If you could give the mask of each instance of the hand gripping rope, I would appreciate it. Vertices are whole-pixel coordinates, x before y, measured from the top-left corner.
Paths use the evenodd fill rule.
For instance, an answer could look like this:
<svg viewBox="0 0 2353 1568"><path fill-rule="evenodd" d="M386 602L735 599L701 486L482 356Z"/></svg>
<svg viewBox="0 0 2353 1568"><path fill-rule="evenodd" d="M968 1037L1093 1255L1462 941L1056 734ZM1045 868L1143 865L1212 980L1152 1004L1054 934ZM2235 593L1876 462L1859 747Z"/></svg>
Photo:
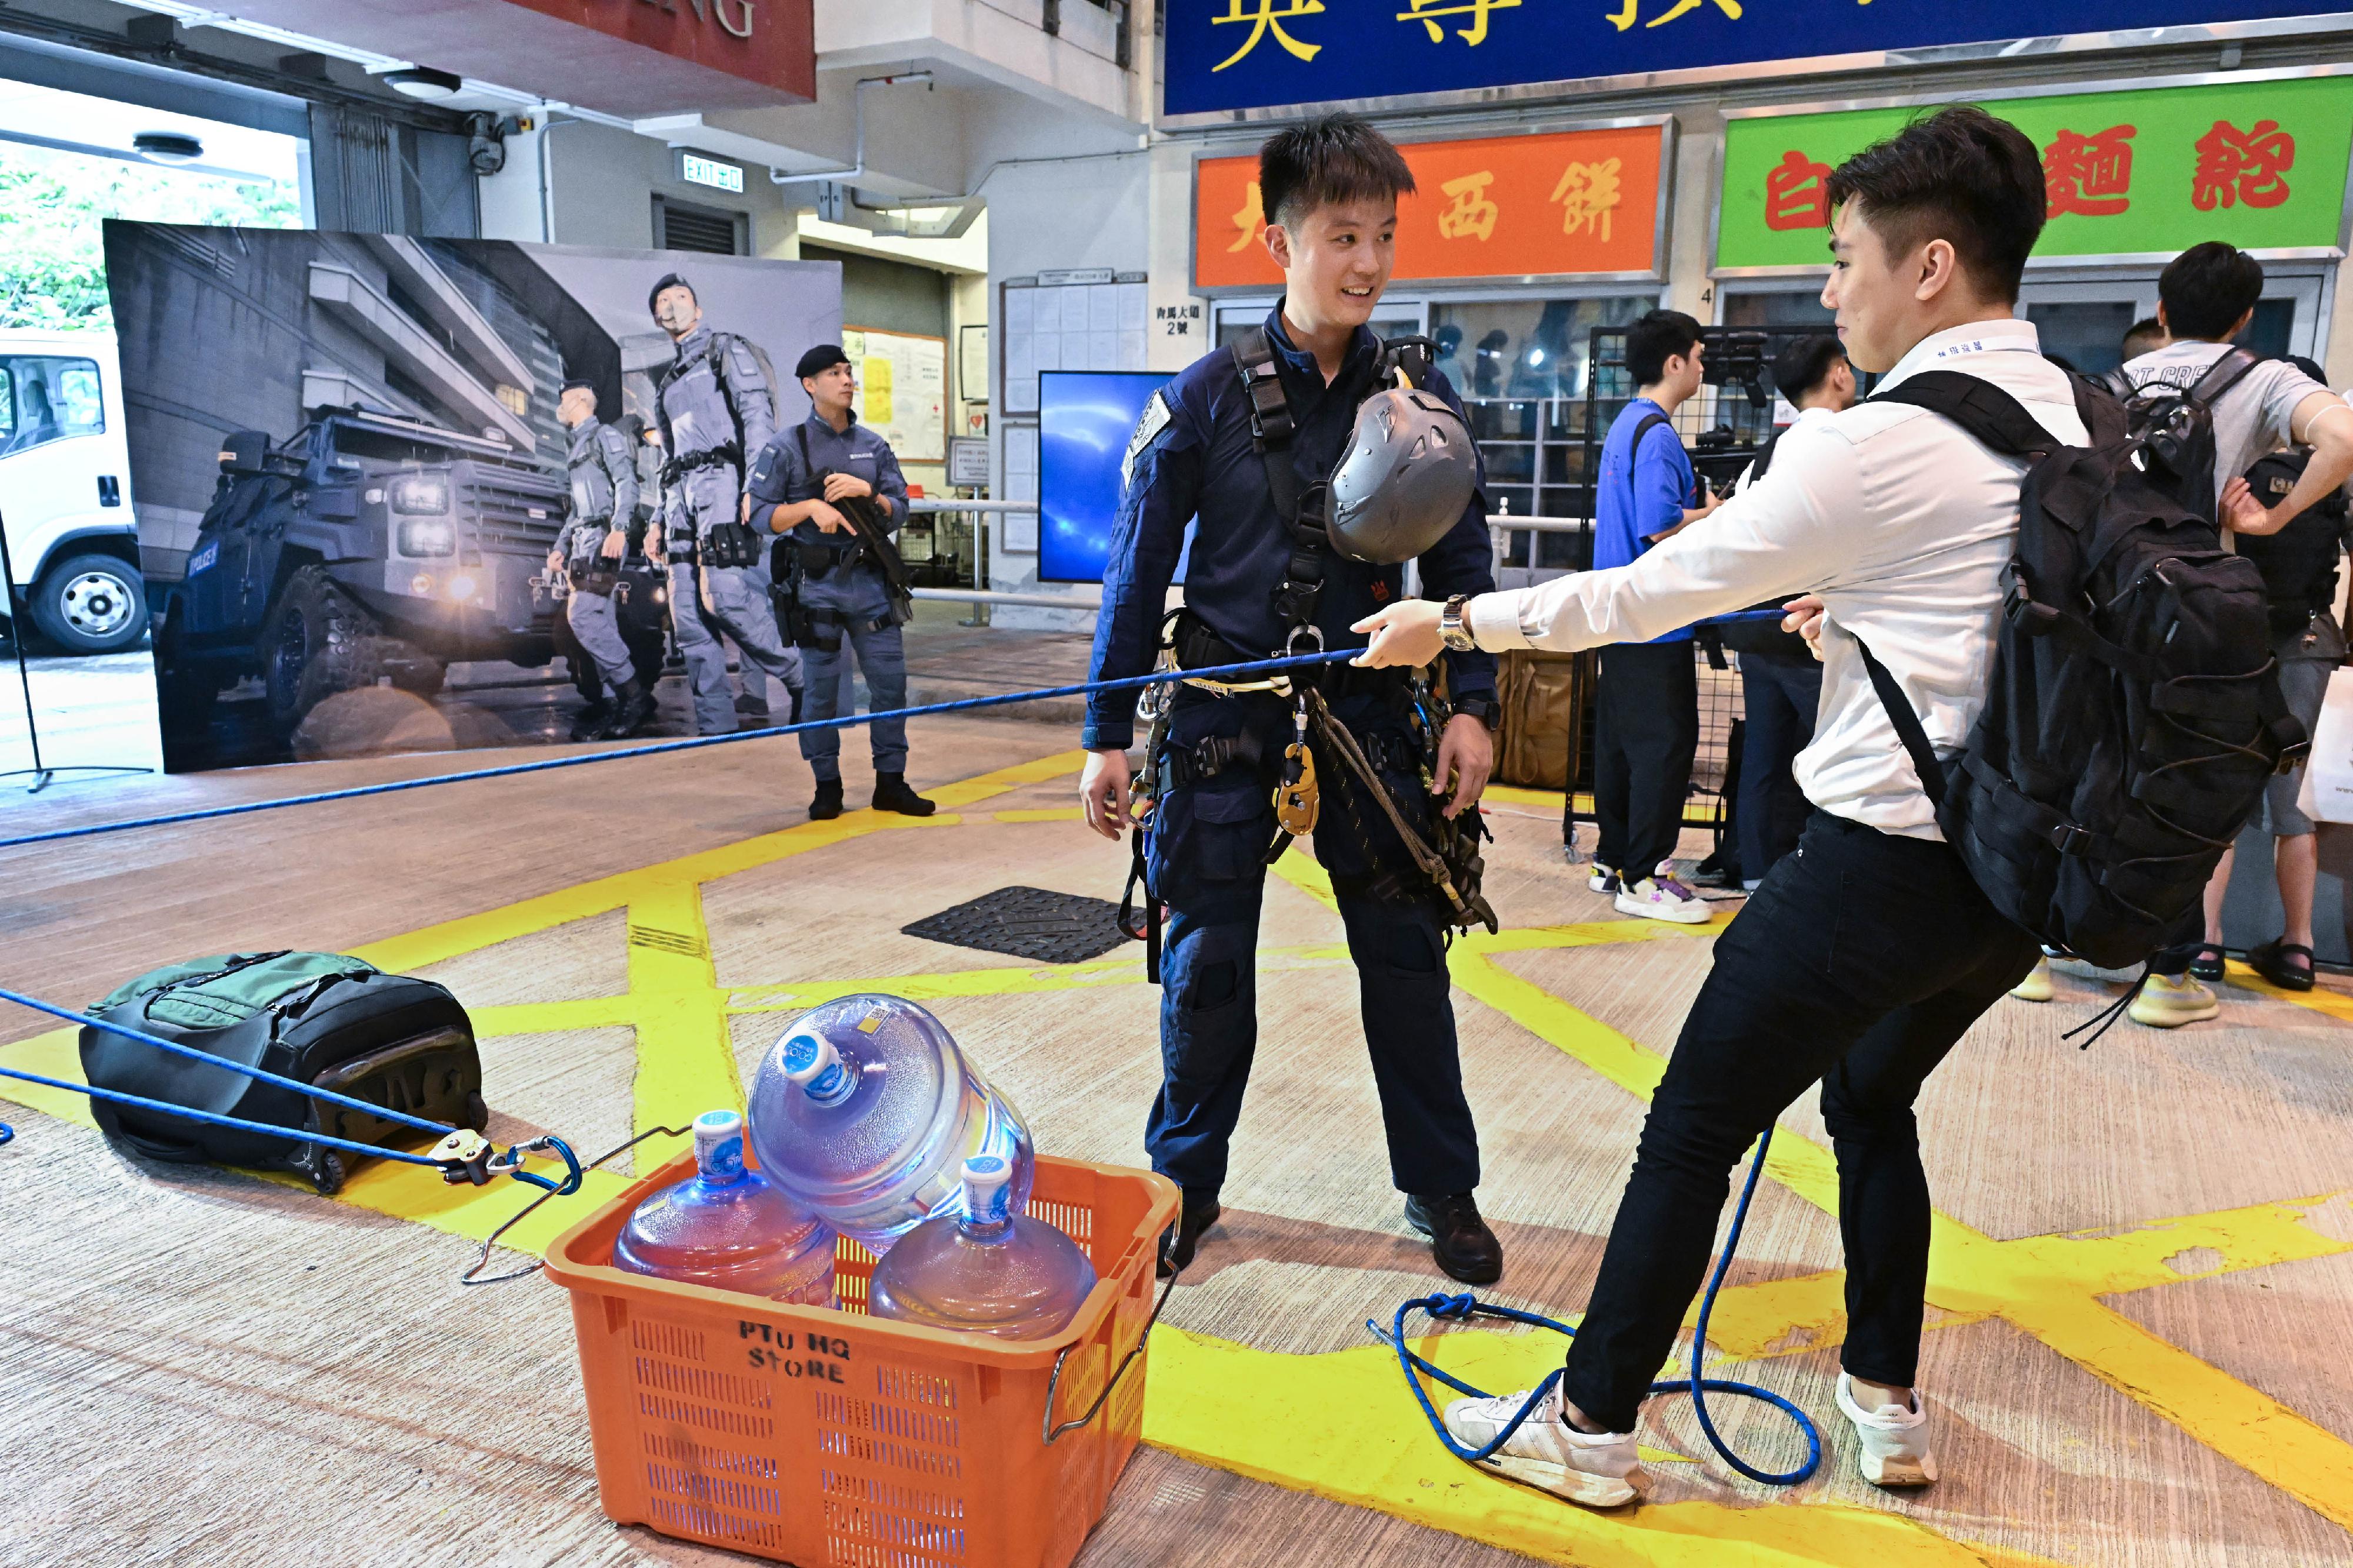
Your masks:
<svg viewBox="0 0 2353 1568"><path fill-rule="evenodd" d="M1704 1434L1716 1452L1740 1475L1767 1485L1792 1486L1807 1480L1820 1467L1822 1445L1819 1427L1804 1411L1776 1392L1751 1384L1704 1377L1702 1368L1708 1321L1734 1255L1770 1142L1770 1130L1761 1136L1718 1263L1704 1294L1692 1344L1690 1377L1653 1383L1649 1391L1653 1395L1689 1393ZM1396 1351L1400 1369L1434 1432L1451 1454L1473 1464L1495 1455L1546 1398L1564 1374L1561 1368L1547 1373L1495 1438L1477 1449L1464 1448L1447 1430L1416 1371L1471 1397L1489 1397L1485 1392L1451 1375L1408 1348L1405 1322L1408 1313L1419 1309L1434 1320L1465 1321L1477 1315L1542 1327L1572 1338L1577 1331L1548 1317L1477 1300L1468 1293L1430 1295L1400 1303L1388 1330L1368 1320L1366 1327ZM1788 1414L1806 1437L1809 1454L1799 1468L1775 1474L1754 1467L1736 1454L1710 1419L1704 1400L1707 1393L1736 1394L1761 1400Z"/></svg>
<svg viewBox="0 0 2353 1568"><path fill-rule="evenodd" d="M441 1141L427 1154L235 1117L15 1068L0 1068L0 1075L158 1113L241 1131L288 1142L318 1144L360 1154L437 1169L447 1184L482 1185L501 1175L543 1190L540 1196L492 1232L459 1281L466 1285L493 1283L529 1275L541 1265L487 1279L477 1278L498 1237L548 1200L578 1193L586 1173L655 1134L685 1135L685 1129L652 1128L584 1165L565 1140L545 1134L500 1150L480 1133L435 1121L253 1067L225 1059L184 1044L86 1016L0 986L0 998L71 1023L91 1026L212 1067L285 1088L302 1095L438 1135ZM554 1180L527 1168L529 1154L549 1152L563 1161L565 1173ZM13 1139L13 1131L0 1123L0 1145Z"/></svg>

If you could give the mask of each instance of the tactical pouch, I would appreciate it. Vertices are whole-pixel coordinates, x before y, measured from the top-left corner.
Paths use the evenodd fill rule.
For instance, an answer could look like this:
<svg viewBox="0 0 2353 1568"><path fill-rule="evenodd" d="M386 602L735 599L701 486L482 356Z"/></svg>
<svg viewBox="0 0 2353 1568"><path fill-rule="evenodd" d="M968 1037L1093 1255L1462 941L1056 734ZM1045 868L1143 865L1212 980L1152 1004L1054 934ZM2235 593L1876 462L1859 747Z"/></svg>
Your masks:
<svg viewBox="0 0 2353 1568"><path fill-rule="evenodd" d="M712 526L703 542L703 563L715 567L729 568L753 567L763 563L759 538L746 524L730 522Z"/></svg>

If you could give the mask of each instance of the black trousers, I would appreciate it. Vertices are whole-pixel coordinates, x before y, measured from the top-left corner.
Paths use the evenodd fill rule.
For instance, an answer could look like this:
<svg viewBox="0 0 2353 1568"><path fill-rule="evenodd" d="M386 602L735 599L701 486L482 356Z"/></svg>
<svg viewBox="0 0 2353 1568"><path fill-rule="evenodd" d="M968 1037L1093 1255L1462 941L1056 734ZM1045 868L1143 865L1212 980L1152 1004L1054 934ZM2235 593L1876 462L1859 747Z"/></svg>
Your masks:
<svg viewBox="0 0 2353 1568"><path fill-rule="evenodd" d="M1817 812L1795 853L1778 861L1716 944L1713 970L1694 1004L1645 1121L1636 1156L1579 1331L1569 1352L1565 1393L1587 1415L1613 1431L1628 1431L1704 1278L1734 1166L1786 1107L1818 1079L1840 1173L1840 1223L1847 1266L1844 1369L1863 1380L1906 1386L1915 1382L1932 1216L1912 1106L1925 1080L1968 1029L2035 961L2034 940L1997 915L1952 851L1941 842L1898 837Z"/></svg>
<svg viewBox="0 0 2353 1568"><path fill-rule="evenodd" d="M1656 864L1674 854L1697 743L1696 679L1693 644L1683 640L1670 643L1609 646L1601 651L1596 710L1594 802L1599 831L1597 862L1620 872L1629 884L1651 876Z"/></svg>
<svg viewBox="0 0 2353 1568"><path fill-rule="evenodd" d="M1738 855L1742 876L1748 882L1759 882L1773 864L1795 849L1811 808L1794 781L1791 765L1812 738L1822 686L1822 666L1809 657L1798 661L1746 651L1739 656L1745 717L1736 813Z"/></svg>

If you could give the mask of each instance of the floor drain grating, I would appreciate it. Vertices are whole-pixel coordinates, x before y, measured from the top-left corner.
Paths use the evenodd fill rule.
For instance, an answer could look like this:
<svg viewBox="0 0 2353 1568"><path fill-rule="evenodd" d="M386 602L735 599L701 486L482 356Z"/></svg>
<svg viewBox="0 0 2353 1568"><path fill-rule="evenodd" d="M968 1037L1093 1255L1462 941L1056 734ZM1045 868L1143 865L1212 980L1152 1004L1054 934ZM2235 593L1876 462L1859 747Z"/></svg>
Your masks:
<svg viewBox="0 0 2353 1568"><path fill-rule="evenodd" d="M1053 963L1078 963L1097 958L1129 941L1117 926L1117 906L1108 900L1022 887L1009 886L902 928L902 933L962 947Z"/></svg>

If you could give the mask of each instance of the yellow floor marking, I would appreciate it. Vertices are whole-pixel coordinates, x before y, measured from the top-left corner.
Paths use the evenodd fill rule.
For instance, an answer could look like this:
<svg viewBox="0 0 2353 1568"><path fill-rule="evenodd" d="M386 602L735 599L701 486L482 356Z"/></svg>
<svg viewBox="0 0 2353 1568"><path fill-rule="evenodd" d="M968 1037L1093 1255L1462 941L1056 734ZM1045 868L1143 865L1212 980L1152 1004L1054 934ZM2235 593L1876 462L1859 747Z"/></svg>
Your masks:
<svg viewBox="0 0 2353 1568"><path fill-rule="evenodd" d="M1055 822L1074 822L1083 820L1083 808L1071 806L1068 807L1000 810L992 814L993 819L999 822L1020 824Z"/></svg>
<svg viewBox="0 0 2353 1568"><path fill-rule="evenodd" d="M1166 1447L1213 1463L1567 1563L1713 1564L1736 1542L1745 1563L2028 1563L2038 1560L1959 1545L1896 1514L1824 1504L1778 1510L1683 1503L1609 1519L1582 1513L1447 1461L1394 1389L1395 1365L1382 1348L1287 1357L1167 1329L1158 1331L1146 1435ZM2309 1226L2317 1197L2156 1222L2109 1234L1995 1240L1939 1215L1932 1259L1933 1327L1999 1315L2339 1524L2353 1524L2353 1447L2110 1310L2098 1296L2348 1250ZM632 927L628 995L480 1008L483 1037L626 1025L638 1031L636 1122L642 1129L742 1097L725 1024L729 1014L784 1010L868 988L922 997L1015 994L1143 982L1133 956L1050 970L1011 964L944 973L726 987L716 984L700 899L704 882L881 831L956 826L956 815L918 820L859 811L829 823L809 823L372 944L361 953L389 968L411 969L616 909ZM1715 932L1641 921L1606 921L1461 938L1449 957L1458 986L1641 1099L1655 1088L1664 1059L1502 966L1503 954ZM1714 1352L1739 1360L1836 1344L1842 1333L1841 1273L1831 1270L1728 1288L1711 1323ZM466 1237L484 1236L532 1195L512 1186L448 1188L429 1170L387 1163L365 1166L346 1186L341 1201ZM1449 1366L1491 1386L1529 1385L1557 1356L1546 1338L1465 1331L1436 1337ZM1771 1180L1834 1213L1836 1169L1829 1151L1785 1128L1767 1162ZM1020 785L1069 777L1082 757L1069 752L935 790L944 807L969 807ZM586 1193L546 1206L508 1238L534 1254L577 1216L621 1189L623 1178L596 1172ZM0 1063L79 1080L73 1030L60 1029L0 1048ZM9 1082L6 1098L90 1126L83 1097ZM1235 1387L1293 1402L1298 1421L1232 1420ZM1343 942L1265 951L1267 968L1346 963ZM2353 1021L2353 999L2330 992L2283 994L2247 975L2247 988ZM1277 874L1329 905L1329 880L1305 854L1279 862ZM1378 1430L1335 1432L1326 1418L1334 1407L1377 1417ZM990 821L1071 821L1075 808L990 813ZM2185 1275L2168 1261L2209 1247L2220 1263ZM1559 806L1557 793L1496 790L1494 798Z"/></svg>
<svg viewBox="0 0 2353 1568"><path fill-rule="evenodd" d="M1380 1344L1315 1356L1282 1355L1162 1326L1154 1331L1144 1436L1148 1442L1188 1458L1579 1568L1704 1568L1872 1563L1873 1568L2026 1568L2043 1560L1956 1542L1899 1513L1838 1503L1757 1507L1693 1501L1602 1513L1587 1511L1459 1463L1435 1441L1418 1405L1404 1394L1393 1352ZM1502 1390L1529 1387L1556 1363L1559 1342L1554 1336L1457 1332L1421 1339L1415 1349L1474 1385ZM1238 1419L1237 1391L1247 1390L1247 1419ZM1454 1395L1434 1384L1433 1402Z"/></svg>
<svg viewBox="0 0 2353 1568"><path fill-rule="evenodd" d="M2232 984L2270 998L2293 1004L2343 1021L2353 1022L2353 996L2330 988L2327 977L2317 978L2314 990L2300 993L2273 984L2247 964L2238 960L2226 961L2226 977Z"/></svg>

